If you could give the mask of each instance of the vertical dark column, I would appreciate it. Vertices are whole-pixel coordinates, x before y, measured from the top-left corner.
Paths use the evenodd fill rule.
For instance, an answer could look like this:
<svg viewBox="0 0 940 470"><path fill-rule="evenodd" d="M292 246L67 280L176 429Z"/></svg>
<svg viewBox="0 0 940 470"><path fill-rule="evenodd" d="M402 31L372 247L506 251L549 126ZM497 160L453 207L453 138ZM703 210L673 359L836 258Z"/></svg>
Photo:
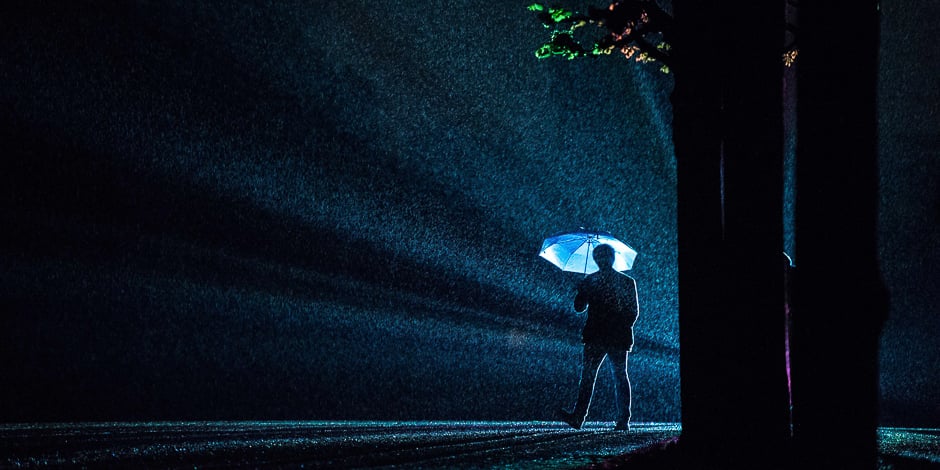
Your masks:
<svg viewBox="0 0 940 470"><path fill-rule="evenodd" d="M721 298L716 294L719 284L720 246L722 242L720 161L721 157L721 92L715 64L711 63L717 36L714 1L678 1L674 3L676 27L673 43L676 62L674 91L672 96L674 141L677 163L677 224L679 291L680 361L682 417L682 444L687 454L700 454L715 437L712 427L717 419L712 403L720 396L723 385L712 377L716 365L714 343L709 331L721 315Z"/></svg>
<svg viewBox="0 0 940 470"><path fill-rule="evenodd" d="M673 97L675 146L678 165L678 227L683 446L689 464L696 468L722 468L760 459L764 468L788 466L780 455L789 434L789 424L784 347L783 280L780 258L783 247L782 206L783 183L782 50L784 23L783 2L722 1L675 1L674 9L677 28L675 41L676 79Z"/></svg>
<svg viewBox="0 0 940 470"><path fill-rule="evenodd" d="M875 468L877 461L876 444L878 372L878 338L887 311L886 294L880 276L876 240L878 199L876 90L879 35L877 0L800 2L797 185L795 232L797 266L793 279L793 328L792 353L794 413L794 435L807 468Z"/></svg>
<svg viewBox="0 0 940 470"><path fill-rule="evenodd" d="M716 322L715 333L725 371L723 378L729 386L724 391L726 433L736 436L733 442L758 458L780 454L789 436L789 417L786 376L783 270L781 264L783 245L783 69L782 53L785 27L785 4L781 1L760 2L736 0L722 2L721 57L724 127L724 277L725 315ZM765 465L785 464L782 458Z"/></svg>

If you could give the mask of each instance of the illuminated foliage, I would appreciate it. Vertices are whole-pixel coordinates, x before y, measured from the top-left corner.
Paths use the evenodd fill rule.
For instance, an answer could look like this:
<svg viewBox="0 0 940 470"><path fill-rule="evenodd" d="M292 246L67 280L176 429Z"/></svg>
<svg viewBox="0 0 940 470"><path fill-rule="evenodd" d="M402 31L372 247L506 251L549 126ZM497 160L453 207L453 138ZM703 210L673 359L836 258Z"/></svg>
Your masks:
<svg viewBox="0 0 940 470"><path fill-rule="evenodd" d="M587 14L556 6L551 7L538 3L534 3L528 6L528 10L535 12L545 27L553 30L550 41L540 46L535 55L540 59L555 56L564 57L570 60L579 57L595 57L618 52L626 58L642 63L661 62L660 70L668 74L671 46L663 40L663 34L672 26L672 17L661 9L654 2L646 0L625 0L612 3L605 9L590 8ZM604 35L592 41L591 47L583 46L575 37L575 29L587 25L593 25L602 31Z"/></svg>
<svg viewBox="0 0 940 470"><path fill-rule="evenodd" d="M588 54L574 39L570 32L560 31L555 31L552 35L552 39L547 43L541 46L535 53L537 58L541 59L553 56L559 56L564 57L570 60Z"/></svg>
<svg viewBox="0 0 940 470"><path fill-rule="evenodd" d="M783 54L783 58L784 64L788 67L792 66L795 62L799 53L799 49L791 49Z"/></svg>
<svg viewBox="0 0 940 470"><path fill-rule="evenodd" d="M551 39L536 50L535 55L540 59L551 57L563 57L570 60L580 57L596 57L617 52L627 58L643 64L657 63L661 72L668 74L672 68L672 47L665 39L673 25L674 19L652 0L616 0L606 8L601 9L590 7L586 15L570 9L556 6L550 7L540 3L529 4L528 10L534 12L546 28L552 29ZM603 32L598 39L579 41L575 36L575 30L586 25L592 25ZM783 55L783 62L788 68L794 64L798 55L798 49L790 46ZM582 42L592 42L590 47L583 46Z"/></svg>

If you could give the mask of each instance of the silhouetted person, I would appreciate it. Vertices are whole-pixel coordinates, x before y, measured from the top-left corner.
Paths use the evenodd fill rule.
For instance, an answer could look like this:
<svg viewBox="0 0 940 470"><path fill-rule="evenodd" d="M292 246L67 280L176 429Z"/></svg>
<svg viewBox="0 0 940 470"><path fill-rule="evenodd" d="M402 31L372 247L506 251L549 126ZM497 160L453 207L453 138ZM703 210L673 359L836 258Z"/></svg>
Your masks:
<svg viewBox="0 0 940 470"><path fill-rule="evenodd" d="M561 411L562 419L576 429L580 429L588 413L599 368L606 358L610 359L615 379L618 414L615 430L628 430L631 413L631 389L627 368L628 353L633 349L633 326L638 316L638 301L634 279L613 269L615 255L613 248L608 245L600 245L593 251L593 257L600 270L589 275L580 282L574 302L574 309L579 312L589 309L582 335L584 346L578 397L573 412Z"/></svg>

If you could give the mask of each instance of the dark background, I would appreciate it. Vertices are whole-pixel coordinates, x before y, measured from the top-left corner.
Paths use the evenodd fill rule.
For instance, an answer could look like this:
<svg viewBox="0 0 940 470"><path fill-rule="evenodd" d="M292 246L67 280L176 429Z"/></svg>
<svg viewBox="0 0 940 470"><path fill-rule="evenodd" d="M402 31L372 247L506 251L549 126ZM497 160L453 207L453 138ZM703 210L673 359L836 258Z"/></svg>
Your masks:
<svg viewBox="0 0 940 470"><path fill-rule="evenodd" d="M671 144L670 76L621 58L537 61L533 52L549 35L522 2L326 2L37 1L4 6L0 18L0 117L2 124L0 287L3 392L0 419L7 421L95 419L213 419L542 420L574 400L579 361L580 319L569 310L577 274L563 273L536 256L544 236L581 226L611 230L640 252L634 270L642 307L631 365L635 421L678 421L679 397L674 155ZM882 423L891 425L940 426L938 283L940 208L938 141L937 7L883 3L880 129L882 268L894 302L882 341ZM613 419L610 379L602 374L593 419ZM799 267L799 252L788 235L785 248Z"/></svg>

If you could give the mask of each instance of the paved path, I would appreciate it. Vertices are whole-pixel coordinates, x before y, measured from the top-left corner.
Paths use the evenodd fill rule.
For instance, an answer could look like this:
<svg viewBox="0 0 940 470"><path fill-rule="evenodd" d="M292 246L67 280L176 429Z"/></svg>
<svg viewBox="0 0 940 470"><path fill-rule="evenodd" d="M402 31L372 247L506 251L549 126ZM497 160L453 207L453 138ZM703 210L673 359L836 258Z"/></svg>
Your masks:
<svg viewBox="0 0 940 470"><path fill-rule="evenodd" d="M569 469L600 461L678 435L680 429L674 424L637 424L630 433L612 431L612 423L588 423L585 429L577 431L559 423L541 422L226 422L95 423L0 425L0 468L356 468L491 469ZM940 464L940 430L888 428L881 431L883 468L910 468L903 463Z"/></svg>
<svg viewBox="0 0 940 470"><path fill-rule="evenodd" d="M678 434L677 425L639 424L629 433L612 431L613 423L590 423L579 432L559 423L536 422L514 423L470 422L209 422L172 423L99 423L75 424L0 425L0 467L81 467L86 468L121 467L198 468L240 467L349 468L399 466L411 468L572 468L605 459Z"/></svg>

